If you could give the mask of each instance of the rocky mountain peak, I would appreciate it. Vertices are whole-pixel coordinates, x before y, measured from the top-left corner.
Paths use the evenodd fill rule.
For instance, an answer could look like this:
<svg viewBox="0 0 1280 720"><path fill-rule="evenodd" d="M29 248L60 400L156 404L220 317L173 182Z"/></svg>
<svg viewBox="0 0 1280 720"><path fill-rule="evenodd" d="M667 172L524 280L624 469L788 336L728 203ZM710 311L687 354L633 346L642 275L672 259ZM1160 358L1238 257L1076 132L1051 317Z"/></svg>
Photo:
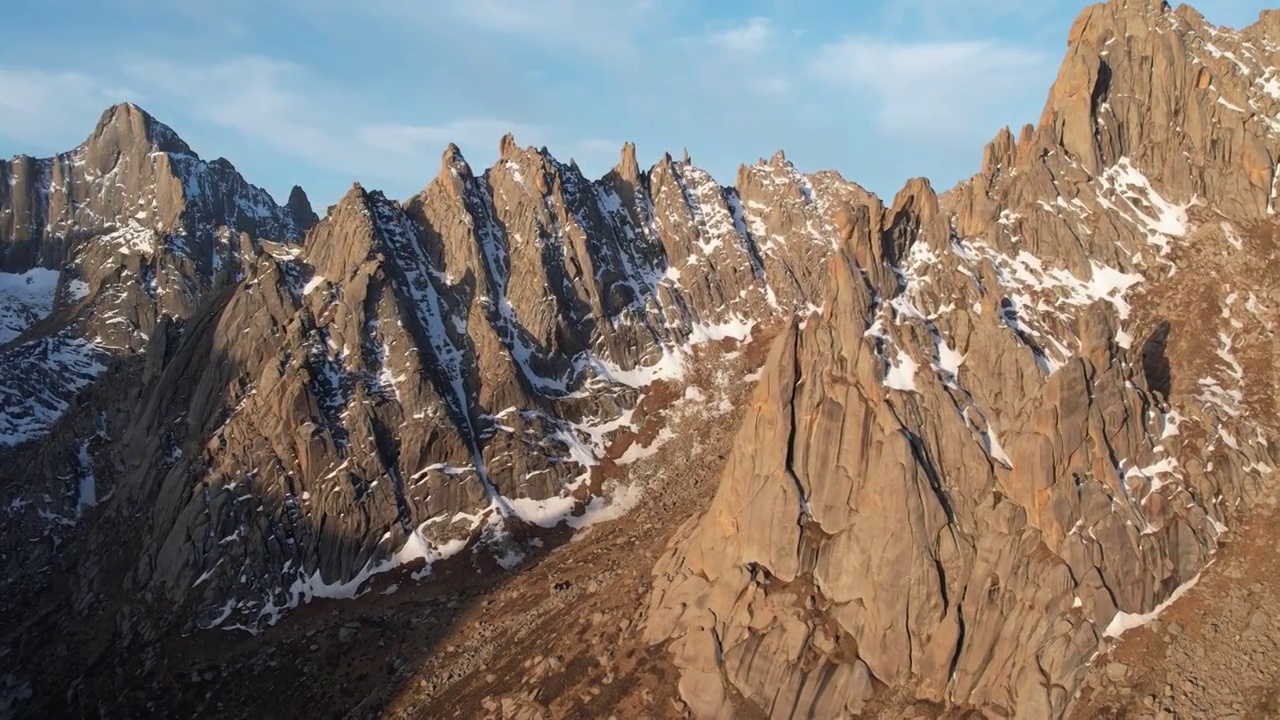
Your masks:
<svg viewBox="0 0 1280 720"><path fill-rule="evenodd" d="M1006 172L1016 167L1017 161L1017 144L1009 128L1005 127L1000 130L995 138L985 147L983 156L981 174L993 178L998 177L1001 172Z"/></svg>
<svg viewBox="0 0 1280 720"><path fill-rule="evenodd" d="M928 179L922 177L910 178L896 195L887 210L887 225L891 227L907 218L913 223L923 226L931 224L940 214L939 198Z"/></svg>
<svg viewBox="0 0 1280 720"><path fill-rule="evenodd" d="M1140 170L1141 182L1170 206L1200 204L1220 208L1229 216L1259 220L1273 214L1277 184L1275 138L1280 128L1280 86L1273 82L1280 46L1265 19L1241 31L1213 26L1193 9L1183 5L1175 12L1156 2L1112 2L1086 7L1071 29L1067 52L1036 129L1021 132L1014 151L1002 131L985 151L983 169L961 187L947 193L943 204L955 210L958 229L964 234L989 235L1002 220L1008 226L1020 200L1010 194L1016 186L1036 186L1029 194L1042 197L1052 192L1063 174L1076 178L1097 177L1111 188ZM1150 207L1138 210L1161 227L1175 227L1169 210L1164 224ZM1011 169L1040 179L1033 181L1012 179Z"/></svg>
<svg viewBox="0 0 1280 720"><path fill-rule="evenodd" d="M0 162L0 177L9 181L0 185L0 266L18 272L35 266L56 267L88 237L122 231L182 238L174 247L185 247L210 276L215 272L211 244L220 228L261 237L297 240L316 219L307 202L281 207L266 191L247 182L226 158L204 161L171 129L134 104L122 103L107 109L86 141L74 149L50 158Z"/></svg>
<svg viewBox="0 0 1280 720"><path fill-rule="evenodd" d="M627 142L622 145L620 161L613 170L623 179L633 183L638 182L640 175L640 168L637 160L635 143Z"/></svg>
<svg viewBox="0 0 1280 720"><path fill-rule="evenodd" d="M512 159L520 152L520 147L517 143L513 133L507 132L501 139L499 145L499 158L505 160Z"/></svg>
<svg viewBox="0 0 1280 720"><path fill-rule="evenodd" d="M1250 30L1258 34L1271 37L1280 36L1280 9L1265 9L1260 11L1258 19L1256 23Z"/></svg>
<svg viewBox="0 0 1280 720"><path fill-rule="evenodd" d="M456 144L450 143L442 154L440 176L455 176L465 180L470 179L473 175L472 170L461 150Z"/></svg>
<svg viewBox="0 0 1280 720"><path fill-rule="evenodd" d="M907 180L902 189L895 194L894 199L890 206L894 213L909 211L924 215L930 220L937 211L937 195L933 188L931 181L925 177L914 177Z"/></svg>
<svg viewBox="0 0 1280 720"><path fill-rule="evenodd" d="M307 262L313 270L315 278L328 280L333 283L340 283L359 271L360 267L374 251L377 245L376 233L371 205L375 198L359 182L355 182L348 190L310 230L306 238Z"/></svg>
<svg viewBox="0 0 1280 720"><path fill-rule="evenodd" d="M300 234L305 235L320 219L314 211L307 195L301 186L294 185L291 190L285 207L295 220Z"/></svg>
<svg viewBox="0 0 1280 720"><path fill-rule="evenodd" d="M335 205L336 209L355 203L362 203L367 194L367 192L362 183L358 181L353 181L351 186L339 201Z"/></svg>
<svg viewBox="0 0 1280 720"><path fill-rule="evenodd" d="M20 674L45 716L136 715L153 688L206 702L260 674L192 675L186 658L146 655L146 647L205 648L206 630L276 633L317 649L298 662L323 674L331 641L304 629L333 615L290 611L322 598L338 613L377 613L331 651L350 655L352 634L421 638L416 592L440 609L438 589L490 576L535 587L512 623L502 603L484 605L486 643L557 643L566 623L540 639L544 607L571 614L609 594L628 597L626 637L663 678L648 688L606 667L619 694L642 689L699 716L842 717L892 710L899 700L933 712L1057 718L1069 709L1089 661L1196 578L1277 465L1273 255L1280 137L1280 52L1268 19L1237 33L1156 2L1112 2L1082 12L1039 125L996 132L973 177L940 195L926 178L911 178L888 204L835 171L801 173L782 152L745 166L727 187L683 153L642 169L631 142L601 180L505 134L494 166L475 173L453 143L442 154L439 175L404 203L357 183L320 219L300 187L280 206L221 159L206 162L135 105L110 108L86 145L59 156L0 165L0 250L0 508L9 508L0 546L11 547L0 624L38 638L93 634L89 652L48 653L25 641L0 660L0 683ZM546 553L592 523L627 517L634 502L650 544L576 542L567 553ZM627 555L591 583L557 577L563 557L608 557L617 544ZM433 703L485 695L445 691L465 679L427 666ZM543 716L596 717L565 692ZM297 682L299 695L345 692L342 683ZM514 674L556 672L550 651ZM384 653L370 641L354 657L365 665ZM560 667L594 678L581 655ZM622 593L608 583L628 572L635 582ZM672 501L674 482L700 499Z"/></svg>
<svg viewBox="0 0 1280 720"><path fill-rule="evenodd" d="M91 163L109 153L134 153L159 152L192 154L190 147L168 126L156 119L137 105L125 102L114 105L104 111L85 145L91 149L89 157Z"/></svg>

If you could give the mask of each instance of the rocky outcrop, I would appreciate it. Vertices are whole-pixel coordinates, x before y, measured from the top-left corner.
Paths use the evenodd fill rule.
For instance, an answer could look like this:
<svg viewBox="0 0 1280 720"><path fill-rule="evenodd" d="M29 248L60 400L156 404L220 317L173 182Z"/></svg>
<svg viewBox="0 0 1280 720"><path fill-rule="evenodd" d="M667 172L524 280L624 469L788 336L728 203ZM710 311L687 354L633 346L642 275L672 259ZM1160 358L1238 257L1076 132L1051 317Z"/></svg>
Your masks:
<svg viewBox="0 0 1280 720"><path fill-rule="evenodd" d="M93 626L83 652L45 655L19 642L25 677L79 677L112 647L135 658L142 678L166 636L216 627L262 632L295 606L316 598L352 598L385 581L427 577L440 560L507 568L607 508L632 453L611 452L614 441L634 442L647 401L678 388L697 346L780 330L709 513L685 526L658 567L645 630L650 643L670 645L685 701L701 716L835 717L880 711L892 697L996 716L1058 716L1067 708L1089 659L1114 635L1193 580L1274 464L1275 398L1272 200L1276 152L1274 17L1237 34L1154 2L1113 2L1084 12L1039 125L996 135L976 176L940 196L926 179L912 180L888 203L832 172L803 175L781 153L741 170L727 188L683 155L641 169L631 144L601 180L506 135L495 167L478 172L450 145L434 181L403 203L357 185L319 219L298 187L282 208L223 161L203 162L170 130L130 104L110 109L85 145L50 160L17 159L0 167L0 244L11 311L0 316L0 502L7 588L0 611L17 639ZM58 610L32 619L21 611L35 604ZM81 687L85 709L106 687Z"/></svg>
<svg viewBox="0 0 1280 720"><path fill-rule="evenodd" d="M39 438L50 430L67 411L73 398L117 359L123 361L140 356L165 320L180 322L193 315L216 286L239 279L242 258L239 234L291 242L314 216L300 190L294 193L290 208L279 208L266 192L246 182L226 160L203 161L170 129L135 106L123 103L107 110L88 139L76 149L45 160L22 156L0 166L0 241L0 284L13 285L19 277L56 276L58 280L42 285L39 315L21 314L21 321L6 322L5 343L0 349L0 447L13 446Z"/></svg>
<svg viewBox="0 0 1280 720"><path fill-rule="evenodd" d="M1089 662L1110 640L1198 577L1223 533L1275 467L1273 393L1267 362L1270 282L1241 268L1269 256L1269 196L1277 145L1268 82L1274 46L1264 22L1239 34L1209 26L1194 11L1146 2L1114 2L1087 9L1073 28L1066 61L1037 128L1001 132L986 150L982 172L938 200L924 182L910 182L878 225L862 218L852 237L880 232L878 254L846 246L832 263L821 317L791 325L774 346L710 511L680 531L658 566L646 632L651 643L667 643L681 672L680 693L699 717L736 717L747 705L771 717L842 717L871 712L895 696L940 710L977 710L996 717L1058 717L1068 709ZM1254 411L1238 402L1251 393L1267 396ZM1182 273L1221 278L1188 285ZM1239 264L1223 259L1234 252L1253 258Z"/></svg>
<svg viewBox="0 0 1280 720"><path fill-rule="evenodd" d="M1170 457L1205 457L1210 451L1183 441L1174 415L1150 392L1114 341L1114 311L1100 302L1081 316L1081 354L1023 396L979 405L967 386L970 367L1030 360L1015 344L971 334L961 375L950 373L943 352L906 386L893 387L909 358L888 365L873 332L873 297L855 263L835 263L831 301L820 319L792 327L776 342L710 512L676 538L659 568L647 632L655 643L673 637L672 653L683 670L681 695L702 716L731 716L735 695L777 717L834 717L860 713L881 686L907 686L922 700L1017 717L1060 715L1118 612L1143 613L1195 576L1208 560L1228 511L1257 486L1251 465L1274 462L1262 449L1228 454L1216 472L1182 471L1169 499L1157 491L1169 480L1156 469Z"/></svg>
<svg viewBox="0 0 1280 720"><path fill-rule="evenodd" d="M304 190L300 186L294 185L284 208L293 221L300 236L306 234L320 219L314 211Z"/></svg>
<svg viewBox="0 0 1280 720"><path fill-rule="evenodd" d="M266 192L249 184L224 159L203 162L174 132L133 104L119 104L107 110L86 142L72 151L41 160L22 155L0 165L0 248L3 272L23 272L35 266L58 268L67 261L73 248L88 238L131 226L145 227L181 242L201 261L206 261L212 233L223 226L261 237L296 240L314 216L304 195L295 192L287 209L278 207Z"/></svg>
<svg viewBox="0 0 1280 720"><path fill-rule="evenodd" d="M24 534L77 535L81 517L110 496L101 516L121 518L148 507L147 522L129 533L141 559L128 577L127 593L163 607L182 606L184 626L260 629L313 597L351 597L385 571L411 572L472 547L478 556L516 563L530 549L514 539L581 522L578 517L608 502L596 471L615 435L636 429L639 399L658 381L679 382L694 344L746 338L761 319L777 312L812 312L823 303L821 273L839 224L879 214L878 200L833 174L803 177L781 155L742 172L738 190L720 186L689 162L666 159L643 172L625 147L619 167L601 181L504 137L501 161L476 175L455 146L443 155L439 176L420 193L401 204L357 185L297 242L247 224L217 225L207 265L163 226L116 229L74 246L62 283L77 288L20 348L65 336L82 355L53 400L57 413L12 414L14 457L34 457L45 483L14 484L21 512L13 530ZM46 352L2 367L17 379L0 384L15 397L52 370ZM86 529L93 547L114 548L118 523L100 519ZM306 196L295 190L285 212L306 227ZM131 391L114 397L93 383L99 375ZM91 477L95 503L87 503L84 480ZM40 567L15 556L14 567Z"/></svg>

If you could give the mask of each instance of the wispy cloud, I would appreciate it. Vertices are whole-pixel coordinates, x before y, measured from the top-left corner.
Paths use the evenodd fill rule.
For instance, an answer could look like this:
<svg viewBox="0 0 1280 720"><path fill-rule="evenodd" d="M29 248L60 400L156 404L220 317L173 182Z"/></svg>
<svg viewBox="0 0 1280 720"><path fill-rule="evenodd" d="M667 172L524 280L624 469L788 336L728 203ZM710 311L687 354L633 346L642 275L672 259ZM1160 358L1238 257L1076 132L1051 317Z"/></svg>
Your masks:
<svg viewBox="0 0 1280 720"><path fill-rule="evenodd" d="M1047 27L1046 19L1064 11L1060 4L1049 2L1027 2L1023 0L889 0L883 4L883 18L889 29L924 33L932 37L961 37L990 32L994 22L1010 25L1015 23L1022 27ZM1067 12L1078 11L1082 4Z"/></svg>
<svg viewBox="0 0 1280 720"><path fill-rule="evenodd" d="M425 184L435 173L440 155L450 142L459 145L480 170L497 156L500 138L510 131L521 145L553 144L557 133L543 125L499 118L457 118L425 123L385 122L387 115L352 91L331 85L300 65L268 57L247 56L205 65L156 60L138 61L127 67L131 80L185 108L194 118L254 139L282 155L310 165L374 183ZM566 157L600 159L601 141L567 141L552 149Z"/></svg>
<svg viewBox="0 0 1280 720"><path fill-rule="evenodd" d="M465 119L451 121L435 126L383 124L364 125L357 128L357 140L370 148L392 153L427 154L439 154L450 142L465 148L479 148L491 145L497 147L499 139L507 133L512 133L520 144L537 145L542 143L546 133L544 128L540 126L489 119Z"/></svg>
<svg viewBox="0 0 1280 720"><path fill-rule="evenodd" d="M773 39L773 29L771 21L767 18L757 16L750 18L744 23L738 26L712 32L708 36L708 42L712 45L731 52L752 55L761 53L766 49Z"/></svg>
<svg viewBox="0 0 1280 720"><path fill-rule="evenodd" d="M65 142L66 136L85 130L86 118L94 118L109 104L126 99L136 99L136 95L127 89L110 86L88 75L76 72L60 72L23 68L0 68L0 136L22 145L24 151L35 145L51 151L51 143Z"/></svg>
<svg viewBox="0 0 1280 720"><path fill-rule="evenodd" d="M597 0L543 0L533 3L523 0L441 0L429 2L414 0L373 0L371 7L412 22L429 30L452 27L456 30L460 24L474 31L516 38L522 43L559 54L585 55L599 59L622 60L634 59L640 51L635 42L641 30L657 17L661 4L669 0L642 0L638 2L601 2Z"/></svg>
<svg viewBox="0 0 1280 720"><path fill-rule="evenodd" d="M878 108L878 123L884 132L942 139L968 136L976 131L992 132L1012 103L1040 94L1053 73L1046 57L1039 52L991 41L921 42L894 42L854 35L820 49L809 68L821 81L845 90L871 93Z"/></svg>
<svg viewBox="0 0 1280 720"><path fill-rule="evenodd" d="M793 62L791 57L796 49L790 41L794 38L786 31L781 32L772 19L753 15L734 25L712 27L701 33L683 37L667 51L666 58L676 74L675 82L694 82L691 88L706 103L714 103L730 113L748 109L762 98L776 97L788 91L793 85L791 76Z"/></svg>
<svg viewBox="0 0 1280 720"><path fill-rule="evenodd" d="M125 68L131 80L175 102L196 118L230 129L275 148L282 153L325 167L336 168L349 159L349 140L323 126L335 117L335 110L344 107L342 98L330 93L328 98L317 98L303 91L313 82L309 72L298 64L260 56L245 56L211 64L188 64L152 59L132 63Z"/></svg>

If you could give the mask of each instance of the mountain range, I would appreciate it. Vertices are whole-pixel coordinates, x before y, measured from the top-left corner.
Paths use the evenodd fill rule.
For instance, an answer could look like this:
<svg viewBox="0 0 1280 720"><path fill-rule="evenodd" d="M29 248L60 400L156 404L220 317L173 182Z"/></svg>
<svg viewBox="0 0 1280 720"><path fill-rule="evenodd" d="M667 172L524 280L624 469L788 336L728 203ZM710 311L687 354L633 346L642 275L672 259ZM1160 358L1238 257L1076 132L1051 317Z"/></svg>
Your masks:
<svg viewBox="0 0 1280 720"><path fill-rule="evenodd" d="M621 677L607 701L649 717L851 717L915 708L927 716L1062 717L1070 713L1091 661L1194 584L1223 540L1273 484L1276 453L1277 185L1280 173L1280 11L1239 32L1155 0L1111 0L1082 12L1038 124L994 136L974 177L942 193L914 178L888 203L833 171L802 174L779 151L723 185L686 156L641 169L631 144L602 179L504 136L496 165L478 173L451 144L433 181L402 201L356 184L320 218L297 186L282 206L220 158L206 162L171 129L131 103L108 108L84 144L57 157L0 162L0 599L0 716L123 717L170 713L244 717L279 715L263 672L242 673L230 658L332 615L347 624L375 617L369 603L459 588L477 603L614 525L632 522L688 481L675 451L694 454L713 481L697 499L663 511L660 557L606 549L645 572L625 634L671 681L655 689ZM460 688L486 671L433 675L430 698L405 716L594 717L601 707L541 696L467 707ZM331 686L293 691L295 713L346 715L359 691ZM486 638L497 654L529 652L508 633ZM370 620L360 642L391 642L398 632ZM324 668L308 665L288 682L323 686Z"/></svg>

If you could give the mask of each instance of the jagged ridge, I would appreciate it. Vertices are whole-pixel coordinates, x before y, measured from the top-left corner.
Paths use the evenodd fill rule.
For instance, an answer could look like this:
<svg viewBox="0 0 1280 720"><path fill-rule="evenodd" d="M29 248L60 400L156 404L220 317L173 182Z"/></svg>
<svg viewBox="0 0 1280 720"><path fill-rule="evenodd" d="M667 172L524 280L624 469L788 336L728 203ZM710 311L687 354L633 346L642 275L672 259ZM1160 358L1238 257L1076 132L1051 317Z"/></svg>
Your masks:
<svg viewBox="0 0 1280 720"><path fill-rule="evenodd" d="M1038 126L999 134L986 150L982 172L939 199L906 204L888 269L901 279L902 293L878 296L868 279L886 271L849 250L831 265L830 301L820 319L791 327L776 343L710 511L678 534L658 568L646 637L671 644L682 696L700 717L728 717L745 702L771 717L845 717L879 707L887 686L923 703L999 717L1059 717L1067 711L1092 657L1199 576L1227 527L1274 472L1275 396L1266 358L1273 352L1271 282L1248 267L1272 253L1270 221L1276 160L1275 14L1239 34L1210 26L1190 7L1172 11L1162 2L1115 2L1088 7L1072 29L1067 57Z"/></svg>
<svg viewBox="0 0 1280 720"><path fill-rule="evenodd" d="M717 714L735 692L773 715L854 712L881 685L916 680L921 698L998 712L1060 714L1086 658L1113 619L1145 611L1197 572L1248 485L1270 469L1269 433L1244 390L1264 346L1230 323L1232 307L1265 318L1266 278L1239 274L1240 289L1200 288L1230 316L1217 337L1219 367L1181 361L1173 351L1218 328L1160 334L1185 311L1159 296L1203 237L1263 252L1238 236L1246 223L1268 216L1275 150L1264 61L1199 41L1269 43L1269 19L1236 37L1158 5L1113 3L1084 14L1039 127L993 141L979 176L938 198L925 180L911 181L889 206L831 172L802 176L781 156L740 171L735 188L724 188L690 162L667 157L643 173L628 145L617 168L598 181L506 137L497 166L477 177L451 145L435 182L403 204L356 186L299 244L286 241L311 215L299 191L258 225L252 191L230 193L238 200L153 204L157 215L194 218L195 226L127 224L91 239L46 233L25 253L46 263L68 252L53 315L15 342L24 351L62 336L85 347L102 380L60 394L67 418L32 430L53 433L14 452L33 478L10 502L16 534L75 537L78 564L92 569L121 548L138 561L116 603L126 618L115 645L124 649L177 627L266 627L301 600L358 594L374 575L481 548L505 566L519 562L540 527L588 523L610 494L593 471L652 383L677 379L693 343L743 336L775 313L807 315L780 339L714 510L662 564L649 630L655 642L678 635L683 694L698 711ZM1229 105L1185 100L1229 86L1257 111L1239 125L1207 121ZM1169 124L1151 126L1128 99L1147 78L1164 93ZM186 148L126 107L128 137L147 136L181 167ZM71 593L82 605L110 591L89 571ZM822 632L789 599L814 593ZM1269 175L1240 181L1237 169L1265 157ZM1151 139L1171 127L1198 128L1204 137ZM137 507L149 508L142 528L120 529ZM802 634L815 643L804 663L792 650ZM1175 47L1195 59L1154 68ZM905 625L898 593L866 590L899 587L911 597ZM43 548L9 566L42 567ZM1027 634L990 640L1008 622ZM144 607L182 610L157 622ZM911 541L879 546L908 526ZM198 252L174 237L205 238Z"/></svg>

